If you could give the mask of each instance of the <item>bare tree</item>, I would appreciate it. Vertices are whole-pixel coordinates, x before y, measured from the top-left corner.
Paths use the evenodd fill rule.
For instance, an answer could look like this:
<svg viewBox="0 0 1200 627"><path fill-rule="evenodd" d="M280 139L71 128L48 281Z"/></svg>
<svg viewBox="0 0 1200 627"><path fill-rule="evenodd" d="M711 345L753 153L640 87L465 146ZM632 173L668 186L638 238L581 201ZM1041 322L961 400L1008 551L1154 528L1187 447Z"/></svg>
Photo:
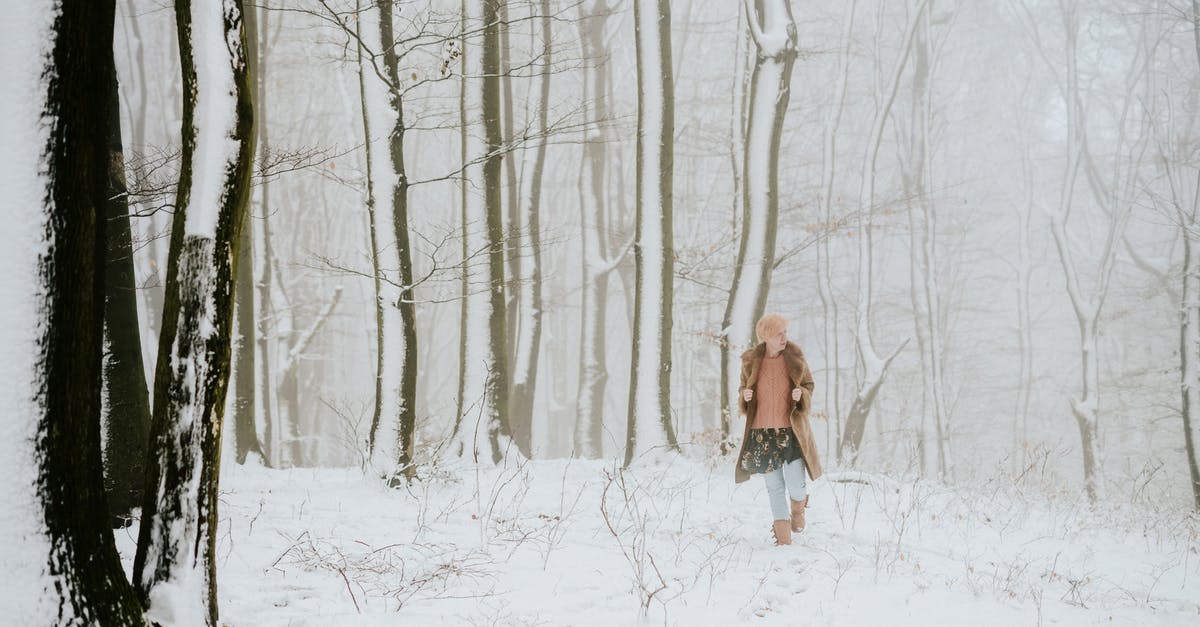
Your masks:
<svg viewBox="0 0 1200 627"><path fill-rule="evenodd" d="M826 415L832 414L834 428L826 433L840 443L841 413L840 317L831 258L831 237L822 237L816 249L818 273L817 285L824 321L823 346L826 357L827 372L824 378ZM834 213L834 186L837 173L837 141L845 105L848 79L850 50L857 0L851 0L843 18L842 45L839 49L836 74L837 82L835 89L836 104L829 109L825 117L822 146L822 173L820 195L823 218L822 230L832 230L836 220ZM838 462L842 461L842 447L837 445Z"/></svg>
<svg viewBox="0 0 1200 627"><path fill-rule="evenodd" d="M499 69L499 17L501 0L463 0L463 98L465 151L463 173L464 301L462 378L460 400L462 409L457 419L454 434L464 455L478 462L489 458L494 464L504 458L511 433L509 417L507 353L504 344L506 309L504 289L504 249L501 176L502 146Z"/></svg>
<svg viewBox="0 0 1200 627"><path fill-rule="evenodd" d="M523 159L516 230L512 235L520 252L528 249L528 257L517 266L518 310L509 314L516 319L516 341L512 371L512 384L509 413L515 441L526 456L532 455L532 433L533 411L540 354L543 305L542 290L542 255L540 218L543 175L545 168L549 129L549 103L551 83L552 54L551 11L549 0L541 0L536 8L541 13L537 18L541 49L538 60L538 90L536 98L529 106L535 117L533 146L525 145L522 149Z"/></svg>
<svg viewBox="0 0 1200 627"><path fill-rule="evenodd" d="M404 158L405 124L403 90L400 82L398 46L393 19L396 8L391 0L380 0L375 3L375 10L358 14L358 41L362 87L363 116L368 160L368 212L371 217L372 255L375 266L378 365L376 386L377 400L369 437L372 465L393 484L399 474L411 477L416 409L417 344L411 249L408 222L408 176Z"/></svg>
<svg viewBox="0 0 1200 627"><path fill-rule="evenodd" d="M237 242L248 199L254 149L252 83L245 60L244 10L241 0L195 3L181 0L176 4L184 93L182 136L183 153L168 269L163 329L160 342L146 495L134 566L134 581L150 621L170 623L179 612L196 617L213 627L218 624L215 561L221 425L229 372L233 285L237 268ZM197 160L198 148L210 152L207 160ZM207 112L201 121L196 110ZM228 56L211 54L218 49Z"/></svg>
<svg viewBox="0 0 1200 627"><path fill-rule="evenodd" d="M261 445L256 424L257 400L266 402L270 399L261 399L257 393L256 353L260 352L256 341L255 272L254 239L256 229L252 205L244 217L239 243L239 271L235 291L235 329L233 346L234 362L232 370L235 399L232 405L234 412L235 463L243 464L252 456L264 464L268 462ZM260 68L261 35L259 29L258 9L253 8L244 15L247 46L246 58L250 74L255 77L257 95L255 99L256 119L262 119L263 101L263 78ZM264 123L257 125L260 147L265 141ZM265 23L266 7L262 8Z"/></svg>
<svg viewBox="0 0 1200 627"><path fill-rule="evenodd" d="M678 448L670 411L670 385L673 277L672 192L674 113L671 64L670 9L668 0L634 0L634 15L637 58L638 110L637 155L637 223L634 247L636 270L635 303L627 433L624 465L628 466L636 456L661 446Z"/></svg>
<svg viewBox="0 0 1200 627"><path fill-rule="evenodd" d="M624 252L614 252L607 236L609 231L608 144L611 139L611 73L606 32L614 7L604 0L578 4L579 16L577 23L583 60L583 116L585 123L582 140L583 153L580 165L579 186L582 285L580 291L581 312L579 390L576 399L575 454L588 459L603 456L604 401L608 378L606 363L606 330L609 276L623 256Z"/></svg>
<svg viewBox="0 0 1200 627"><path fill-rule="evenodd" d="M1196 175L1190 204L1182 193L1183 180L1175 181L1168 177L1179 223L1183 232L1184 252L1181 293L1182 301L1180 340L1181 412L1184 433L1186 453L1195 509L1200 511L1200 465L1196 449L1200 444L1200 420L1193 417L1192 408L1200 408L1200 253L1197 249L1200 245L1200 168L1196 168ZM1200 64L1200 0L1191 0L1191 20L1197 60Z"/></svg>
<svg viewBox="0 0 1200 627"><path fill-rule="evenodd" d="M949 469L949 447L948 414L944 384L945 341L943 337L942 310L937 239L937 212L932 194L934 141L933 137L934 109L930 95L937 59L932 30L933 0L916 30L912 82L912 101L906 157L901 164L901 175L908 211L911 250L910 267L910 298L913 308L914 328L921 360L923 409L932 408L937 454L937 474L945 479ZM922 471L926 470L926 411L922 411L918 439Z"/></svg>
<svg viewBox="0 0 1200 627"><path fill-rule="evenodd" d="M101 354L104 320L104 225L111 158L108 131L113 98L107 97L116 81L112 55L114 4L111 0L60 4L24 3L7 8L0 35L10 48L0 74L8 88L0 98L0 135L6 138L7 167L0 171L0 180L12 201L5 204L6 227L0 235L0 254L5 272L7 314L0 332L5 437L0 438L0 455L6 474L0 493L5 509L0 563L6 574L5 619L16 624L144 624L138 602L124 575L107 521L100 448Z"/></svg>
<svg viewBox="0 0 1200 627"><path fill-rule="evenodd" d="M916 31L927 8L928 0L920 0L907 26L900 53L875 112L862 165L860 182L857 237L858 241L858 281L855 332L856 346L863 373L859 388L847 416L840 447L850 449L854 458L860 448L867 420L889 368L909 340L903 340L886 358L876 351L872 330L873 280L873 239L878 157L884 131L897 95L903 73L912 49Z"/></svg>
<svg viewBox="0 0 1200 627"><path fill-rule="evenodd" d="M730 417L737 414L736 374L740 369L741 351L753 344L753 326L764 311L774 262L779 208L779 148L789 100L792 69L797 55L796 26L787 0L744 0L748 29L757 48L756 60L751 80L748 129L746 135L743 174L744 179L743 216L738 254L722 324L721 358L722 370L722 442L730 437Z"/></svg>
<svg viewBox="0 0 1200 627"><path fill-rule="evenodd" d="M1147 147L1147 117L1139 113L1141 107L1135 94L1146 68L1144 58L1134 58L1125 79L1125 97L1118 100L1116 110L1112 112L1117 135L1110 152L1112 171L1106 175L1101 173L1089 147L1087 118L1084 107L1079 68L1078 41L1080 31L1079 4L1074 0L1064 0L1059 6L1063 28L1065 72L1057 87L1065 104L1066 128L1065 162L1057 206L1049 215L1050 229L1064 277L1065 289L1072 307L1079 333L1081 393L1069 402L1081 439L1085 487L1090 500L1097 501L1104 497L1099 427L1100 361L1099 351L1103 309L1110 292L1111 282L1121 243L1131 212L1139 167ZM1101 210L1104 220L1104 240L1099 255L1093 259L1094 269L1085 270L1087 253L1080 250L1069 228L1073 211L1080 202L1075 198L1080 174L1084 175L1094 203ZM1046 66L1057 75L1056 64L1027 8L1022 5L1029 19L1027 27ZM1127 125L1140 120L1141 130L1129 133Z"/></svg>

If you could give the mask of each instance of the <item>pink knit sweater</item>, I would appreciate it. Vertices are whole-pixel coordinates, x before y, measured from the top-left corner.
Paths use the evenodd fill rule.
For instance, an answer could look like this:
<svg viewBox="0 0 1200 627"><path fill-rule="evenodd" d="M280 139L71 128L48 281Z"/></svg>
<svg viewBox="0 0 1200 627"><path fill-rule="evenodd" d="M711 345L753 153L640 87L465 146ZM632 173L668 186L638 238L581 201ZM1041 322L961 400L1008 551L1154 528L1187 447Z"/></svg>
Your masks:
<svg viewBox="0 0 1200 627"><path fill-rule="evenodd" d="M789 417L793 403L790 398L791 385L782 353L774 357L764 356L756 385L755 395L758 405L752 429L790 427Z"/></svg>

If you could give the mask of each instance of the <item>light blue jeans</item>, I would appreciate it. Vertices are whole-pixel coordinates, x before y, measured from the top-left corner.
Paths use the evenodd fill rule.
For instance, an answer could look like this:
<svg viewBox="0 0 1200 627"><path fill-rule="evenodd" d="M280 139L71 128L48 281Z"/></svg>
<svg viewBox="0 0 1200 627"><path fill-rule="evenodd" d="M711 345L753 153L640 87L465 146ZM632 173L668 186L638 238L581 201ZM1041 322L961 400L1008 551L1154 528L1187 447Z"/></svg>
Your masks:
<svg viewBox="0 0 1200 627"><path fill-rule="evenodd" d="M773 520L790 520L790 505L788 501L789 495L792 500L803 501L806 497L806 471L803 458L798 458L773 471L763 474L770 502Z"/></svg>

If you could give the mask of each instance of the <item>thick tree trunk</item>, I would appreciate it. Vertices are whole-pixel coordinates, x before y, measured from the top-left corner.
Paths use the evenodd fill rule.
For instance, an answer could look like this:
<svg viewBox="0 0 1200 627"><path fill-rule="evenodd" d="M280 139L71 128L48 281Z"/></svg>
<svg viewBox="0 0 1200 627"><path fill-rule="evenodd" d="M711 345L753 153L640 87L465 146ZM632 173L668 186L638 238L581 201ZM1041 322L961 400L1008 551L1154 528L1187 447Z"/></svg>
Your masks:
<svg viewBox="0 0 1200 627"><path fill-rule="evenodd" d="M251 95L253 80L246 67L242 0L223 0L219 3L177 1L176 10L184 91L181 171L169 260L163 332L160 344L146 496L134 569L135 584L150 619L161 624L200 617L211 627L218 625L215 549L216 545L220 437L229 369L233 285L237 268L237 242L249 195L254 147L254 128ZM213 162L196 162L197 148L212 151ZM225 57L192 51L214 49L229 53ZM203 120L197 120L196 110L207 111Z"/></svg>
<svg viewBox="0 0 1200 627"><path fill-rule="evenodd" d="M739 249L722 323L722 343L724 358L722 368L724 398L728 404L723 407L721 428L722 442L730 437L730 418L738 413L736 391L741 353L755 343L754 324L763 313L770 287L772 267L774 263L779 200L778 172L780 143L790 94L790 79L797 52L796 28L788 2L784 0L759 0L756 7L746 0L747 25L758 50L751 80L748 127L744 157L743 217Z"/></svg>
<svg viewBox="0 0 1200 627"><path fill-rule="evenodd" d="M101 422L105 428L104 475L110 515L115 527L129 526L131 512L139 506L144 482L144 465L150 426L150 403L142 355L129 211L122 144L117 77L113 71L108 91L109 184L104 219L99 226L105 242L104 301L103 397Z"/></svg>
<svg viewBox="0 0 1200 627"><path fill-rule="evenodd" d="M140 608L123 572L109 527L100 448L101 364L104 318L104 226L111 159L108 131L113 100L96 94L109 94L116 80L112 52L114 5L110 0L87 2L23 2L7 7L0 28L0 38L17 57L8 56L0 71L6 89L0 95L0 137L4 137L8 167L0 170L0 184L6 192L5 227L0 233L0 261L6 284L6 318L0 329L0 406L5 430L0 440L0 500L5 508L4 525L0 527L0 568L5 574L5 621L11 624L70 624L143 625Z"/></svg>
<svg viewBox="0 0 1200 627"><path fill-rule="evenodd" d="M671 342L673 279L672 188L673 154L673 85L671 69L670 7L668 0L634 0L634 15L637 58L638 112L637 155L637 219L634 249L636 269L632 356L626 444L624 465L629 466L635 458L655 448L678 449L670 411Z"/></svg>

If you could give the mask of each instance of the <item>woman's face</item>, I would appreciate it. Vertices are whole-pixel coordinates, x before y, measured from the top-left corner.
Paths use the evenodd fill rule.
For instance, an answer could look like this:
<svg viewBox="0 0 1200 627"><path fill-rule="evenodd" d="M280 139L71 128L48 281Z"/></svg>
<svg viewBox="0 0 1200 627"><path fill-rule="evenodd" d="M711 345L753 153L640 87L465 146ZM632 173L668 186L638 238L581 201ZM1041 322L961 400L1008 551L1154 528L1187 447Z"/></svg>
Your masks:
<svg viewBox="0 0 1200 627"><path fill-rule="evenodd" d="M786 326L773 336L768 338L766 342L769 353L773 354L781 352L786 346L788 339L787 328Z"/></svg>

